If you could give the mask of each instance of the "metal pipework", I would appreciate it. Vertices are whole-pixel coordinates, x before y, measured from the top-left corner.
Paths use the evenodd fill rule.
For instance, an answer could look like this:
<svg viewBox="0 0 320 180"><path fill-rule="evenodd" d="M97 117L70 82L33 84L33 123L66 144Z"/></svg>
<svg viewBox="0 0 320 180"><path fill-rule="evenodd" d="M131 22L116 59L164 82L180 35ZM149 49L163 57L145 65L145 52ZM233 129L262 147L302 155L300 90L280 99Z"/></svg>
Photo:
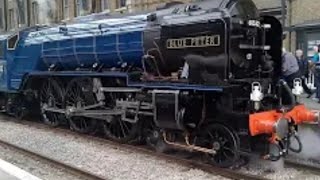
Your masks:
<svg viewBox="0 0 320 180"><path fill-rule="evenodd" d="M164 142L168 144L176 147L179 148L191 151L196 151L205 153L215 155L217 152L216 151L212 149L204 148L202 147L189 144L189 142L188 137L185 137L186 143L187 145L182 144L169 141L170 140L167 140L166 134L167 133L163 132L163 136Z"/></svg>

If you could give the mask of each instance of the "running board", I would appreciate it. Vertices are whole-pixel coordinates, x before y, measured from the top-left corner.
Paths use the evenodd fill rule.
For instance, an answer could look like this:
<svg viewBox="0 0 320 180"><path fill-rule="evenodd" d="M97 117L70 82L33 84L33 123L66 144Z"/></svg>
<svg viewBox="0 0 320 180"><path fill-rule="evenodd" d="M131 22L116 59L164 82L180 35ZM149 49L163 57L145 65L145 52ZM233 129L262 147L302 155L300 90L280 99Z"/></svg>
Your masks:
<svg viewBox="0 0 320 180"><path fill-rule="evenodd" d="M105 92L110 92L129 93L141 92L142 90L139 88L135 88L119 87L102 87L101 86L100 91Z"/></svg>

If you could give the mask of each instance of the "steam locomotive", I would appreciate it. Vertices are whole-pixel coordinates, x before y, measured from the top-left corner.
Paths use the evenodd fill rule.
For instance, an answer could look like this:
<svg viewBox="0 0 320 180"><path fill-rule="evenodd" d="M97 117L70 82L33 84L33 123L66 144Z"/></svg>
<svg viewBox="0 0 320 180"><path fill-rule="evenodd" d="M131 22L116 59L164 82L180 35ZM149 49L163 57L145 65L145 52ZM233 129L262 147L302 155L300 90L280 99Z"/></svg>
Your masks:
<svg viewBox="0 0 320 180"><path fill-rule="evenodd" d="M256 154L266 159L275 161L286 155L289 149L300 152L301 147L295 148L291 146L291 140L299 140L297 134L297 125L304 122L319 121L319 114L310 111L296 101L297 97L287 83L280 79L281 71L282 26L276 18L269 16L260 16L252 0L204 0L195 3L187 4L176 4L143 14L111 15L107 18L56 26L39 26L21 30L13 34L0 36L0 71L1 107L3 111L21 118L29 112L40 112L43 122L51 126L68 125L74 131L85 133L95 133L100 127L108 138L124 143L143 141L160 151L163 146L203 153L208 156L210 163L222 167L229 167L236 163L241 156Z"/></svg>

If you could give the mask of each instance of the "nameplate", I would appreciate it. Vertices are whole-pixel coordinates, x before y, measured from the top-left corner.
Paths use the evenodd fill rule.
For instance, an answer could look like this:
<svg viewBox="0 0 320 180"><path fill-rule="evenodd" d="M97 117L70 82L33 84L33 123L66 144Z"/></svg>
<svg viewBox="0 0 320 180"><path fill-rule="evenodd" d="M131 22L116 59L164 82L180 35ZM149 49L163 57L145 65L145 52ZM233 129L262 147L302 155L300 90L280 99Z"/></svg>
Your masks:
<svg viewBox="0 0 320 180"><path fill-rule="evenodd" d="M188 37L176 39L168 39L167 42L167 48L170 49L178 49L189 48L208 47L213 47L220 46L220 35L211 35L209 36L204 36L192 37Z"/></svg>

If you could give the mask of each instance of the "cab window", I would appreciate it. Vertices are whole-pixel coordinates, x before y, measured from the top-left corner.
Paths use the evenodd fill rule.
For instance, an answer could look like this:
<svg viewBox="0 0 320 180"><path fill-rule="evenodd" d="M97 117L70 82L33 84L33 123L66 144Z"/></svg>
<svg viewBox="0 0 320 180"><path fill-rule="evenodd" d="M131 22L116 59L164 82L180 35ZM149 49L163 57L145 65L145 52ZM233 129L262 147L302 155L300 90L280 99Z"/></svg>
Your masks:
<svg viewBox="0 0 320 180"><path fill-rule="evenodd" d="M6 49L11 50L15 50L16 47L19 39L19 35L17 34L14 35L10 37L9 38L7 43L7 47L9 47Z"/></svg>
<svg viewBox="0 0 320 180"><path fill-rule="evenodd" d="M3 57L4 55L4 43L2 42L0 42L0 57Z"/></svg>
<svg viewBox="0 0 320 180"><path fill-rule="evenodd" d="M231 10L231 16L238 16L242 18L248 19L253 18L257 18L259 15L258 10L253 2L249 0L240 0L236 2L235 3Z"/></svg>

